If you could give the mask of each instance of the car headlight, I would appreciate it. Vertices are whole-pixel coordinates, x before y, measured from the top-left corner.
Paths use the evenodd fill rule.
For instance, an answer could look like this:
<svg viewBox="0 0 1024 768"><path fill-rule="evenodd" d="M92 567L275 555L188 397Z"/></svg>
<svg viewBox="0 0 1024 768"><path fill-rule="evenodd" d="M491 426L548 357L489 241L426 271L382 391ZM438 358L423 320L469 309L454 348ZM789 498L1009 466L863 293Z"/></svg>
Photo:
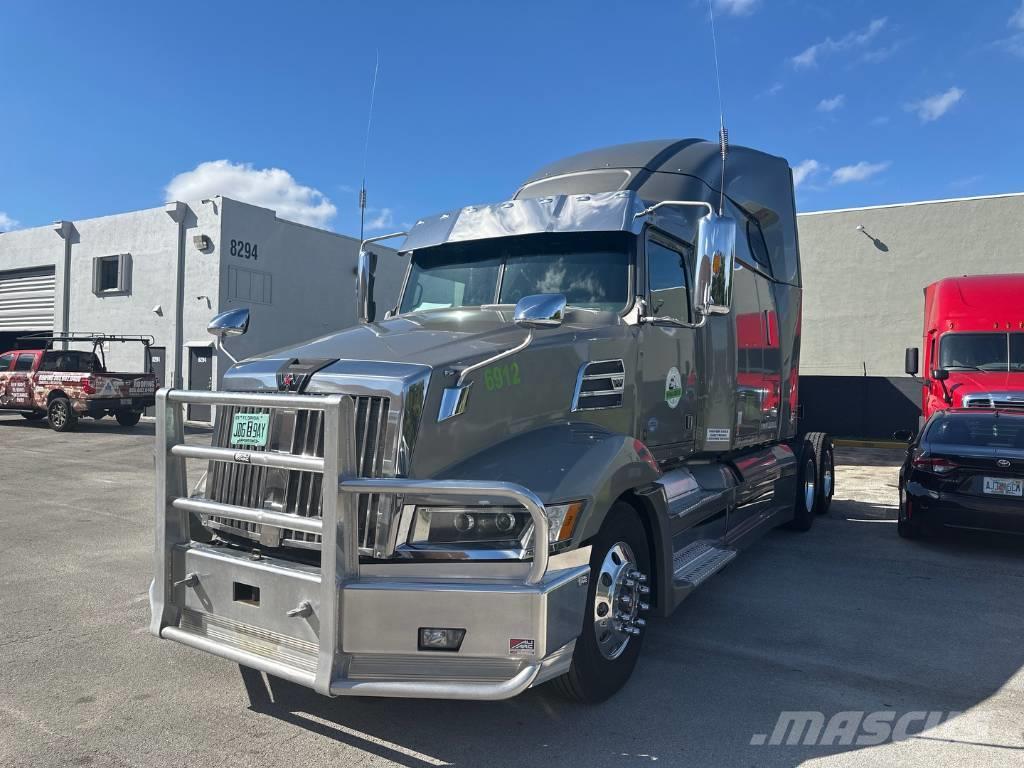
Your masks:
<svg viewBox="0 0 1024 768"><path fill-rule="evenodd" d="M407 543L411 545L457 545L483 548L504 549L525 548L531 544L533 525L531 515L521 507L450 507L416 506L413 511ZM583 501L546 506L545 510L549 521L549 545L563 544L570 540L583 507Z"/></svg>

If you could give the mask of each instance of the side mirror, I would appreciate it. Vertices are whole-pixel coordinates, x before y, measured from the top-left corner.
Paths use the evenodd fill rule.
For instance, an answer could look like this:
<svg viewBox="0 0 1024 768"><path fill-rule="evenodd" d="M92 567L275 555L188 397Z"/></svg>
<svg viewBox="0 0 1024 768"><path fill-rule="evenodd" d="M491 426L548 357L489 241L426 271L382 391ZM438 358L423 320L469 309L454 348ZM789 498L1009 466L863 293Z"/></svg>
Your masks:
<svg viewBox="0 0 1024 768"><path fill-rule="evenodd" d="M697 267L695 285L695 308L701 315L728 314L731 306L733 273L734 269L737 231L736 222L733 218L712 213L699 219L696 242L697 246Z"/></svg>
<svg viewBox="0 0 1024 768"><path fill-rule="evenodd" d="M208 324L207 331L211 334L220 338L243 335L248 331L250 320L250 312L248 308L238 308L221 313L212 318Z"/></svg>
<svg viewBox="0 0 1024 768"><path fill-rule="evenodd" d="M372 322L375 318L375 304L373 300L373 287L377 256L371 252L361 250L358 254L356 288L356 303L359 322L364 323Z"/></svg>
<svg viewBox="0 0 1024 768"><path fill-rule="evenodd" d="M942 382L946 381L949 377L949 371L944 369L939 368L932 371L932 379Z"/></svg>
<svg viewBox="0 0 1024 768"><path fill-rule="evenodd" d="M898 430L894 432L892 436L894 440L904 442L910 442L913 437L913 432L910 430Z"/></svg>
<svg viewBox="0 0 1024 768"><path fill-rule="evenodd" d="M905 348L905 373L912 376L916 376L919 370L919 348Z"/></svg>
<svg viewBox="0 0 1024 768"><path fill-rule="evenodd" d="M537 294L524 297L517 302L514 312L514 323L520 327L530 329L550 328L560 326L563 322L567 301L566 297L562 294Z"/></svg>

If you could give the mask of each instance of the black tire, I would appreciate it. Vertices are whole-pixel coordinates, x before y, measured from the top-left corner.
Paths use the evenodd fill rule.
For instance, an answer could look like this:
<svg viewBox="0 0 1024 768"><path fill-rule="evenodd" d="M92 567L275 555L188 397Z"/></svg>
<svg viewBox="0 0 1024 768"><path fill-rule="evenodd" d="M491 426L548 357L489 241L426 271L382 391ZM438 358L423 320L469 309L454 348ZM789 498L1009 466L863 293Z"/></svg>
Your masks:
<svg viewBox="0 0 1024 768"><path fill-rule="evenodd" d="M128 410L120 410L115 413L115 417L119 425L126 427L132 427L138 424L142 414L139 412Z"/></svg>
<svg viewBox="0 0 1024 768"><path fill-rule="evenodd" d="M797 481L794 496L794 518L785 526L791 530L804 532L810 530L815 520L818 496L817 487L818 461L812 444L805 438L798 453L798 463ZM809 488L809 482L814 485Z"/></svg>
<svg viewBox="0 0 1024 768"><path fill-rule="evenodd" d="M816 513L820 515L826 514L829 510L834 492L835 465L834 458L834 448L832 440L826 433L818 432L807 433L805 438L811 443L818 461Z"/></svg>
<svg viewBox="0 0 1024 768"><path fill-rule="evenodd" d="M71 402L67 397L59 396L50 400L47 410L47 416L49 425L54 431L61 432L66 432L73 431L77 425L78 417L75 413L72 407Z"/></svg>
<svg viewBox="0 0 1024 768"><path fill-rule="evenodd" d="M22 412L21 415L23 418L29 421L38 421L43 419L46 414L40 411L32 411L30 412Z"/></svg>
<svg viewBox="0 0 1024 768"><path fill-rule="evenodd" d="M598 608L596 601L598 584L604 575L602 564L611 557L613 548L626 544L633 554L635 567L652 582L650 555L647 533L635 509L625 502L617 502L610 511L599 533L592 542L591 575L588 591L583 630L576 643L570 670L552 683L562 695L579 702L594 704L606 700L624 686L634 670L646 631L642 626L636 626L640 634L627 636L621 649L613 658L607 658L598 641L599 627L595 619ZM650 598L640 594L645 585L637 587L635 591L627 584L620 587L616 580L617 589L626 589L625 593L638 603ZM619 634L605 629L605 638Z"/></svg>

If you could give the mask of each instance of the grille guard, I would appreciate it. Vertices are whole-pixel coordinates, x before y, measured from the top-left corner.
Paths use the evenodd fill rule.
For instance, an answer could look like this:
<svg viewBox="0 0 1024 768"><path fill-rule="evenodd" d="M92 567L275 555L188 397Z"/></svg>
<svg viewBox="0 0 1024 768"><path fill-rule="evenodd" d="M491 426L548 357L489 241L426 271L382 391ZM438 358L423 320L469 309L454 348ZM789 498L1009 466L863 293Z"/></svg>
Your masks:
<svg viewBox="0 0 1024 768"><path fill-rule="evenodd" d="M540 676L544 661L528 664L512 679L498 683L448 683L409 681L372 683L347 681L343 674L346 660L339 643L342 589L346 583L359 582L358 493L400 494L406 502L505 498L525 507L533 520L533 560L523 585L530 588L542 584L548 569L548 521L542 501L528 489L512 483L492 482L358 478L356 449L343 426L355 418L352 398L341 394L311 396L279 393L214 392L161 389L156 395L155 571L150 593L152 616L150 630L156 636L175 640L311 687L325 695L349 694L486 699L513 696L530 686ZM310 675L241 650L190 635L179 627L182 608L174 599L175 588L191 576L175 572L175 552L190 545L189 513L226 515L239 520L281 526L321 535L319 636L316 672ZM184 444L184 408L186 403L226 406L307 409L324 413L324 457L320 458ZM336 479L334 494L323 490L322 518L311 518L188 498L185 459L196 459L318 472Z"/></svg>

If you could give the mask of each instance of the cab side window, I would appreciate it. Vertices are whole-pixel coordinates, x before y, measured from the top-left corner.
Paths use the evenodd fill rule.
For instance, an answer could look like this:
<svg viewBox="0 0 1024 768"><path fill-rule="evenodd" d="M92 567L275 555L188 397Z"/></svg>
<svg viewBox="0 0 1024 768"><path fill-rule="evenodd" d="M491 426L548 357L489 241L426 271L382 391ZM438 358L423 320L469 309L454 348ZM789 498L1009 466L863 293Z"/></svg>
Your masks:
<svg viewBox="0 0 1024 768"><path fill-rule="evenodd" d="M17 372L22 372L31 371L35 358L35 354L31 353L21 353L18 357L14 369Z"/></svg>
<svg viewBox="0 0 1024 768"><path fill-rule="evenodd" d="M9 370L14 359L15 355L11 353L0 355L0 372L4 372Z"/></svg>
<svg viewBox="0 0 1024 768"><path fill-rule="evenodd" d="M648 240L646 247L648 284L650 303L650 311L653 316L671 318L687 322L691 322L689 298L687 286L687 264L683 252L654 240Z"/></svg>

